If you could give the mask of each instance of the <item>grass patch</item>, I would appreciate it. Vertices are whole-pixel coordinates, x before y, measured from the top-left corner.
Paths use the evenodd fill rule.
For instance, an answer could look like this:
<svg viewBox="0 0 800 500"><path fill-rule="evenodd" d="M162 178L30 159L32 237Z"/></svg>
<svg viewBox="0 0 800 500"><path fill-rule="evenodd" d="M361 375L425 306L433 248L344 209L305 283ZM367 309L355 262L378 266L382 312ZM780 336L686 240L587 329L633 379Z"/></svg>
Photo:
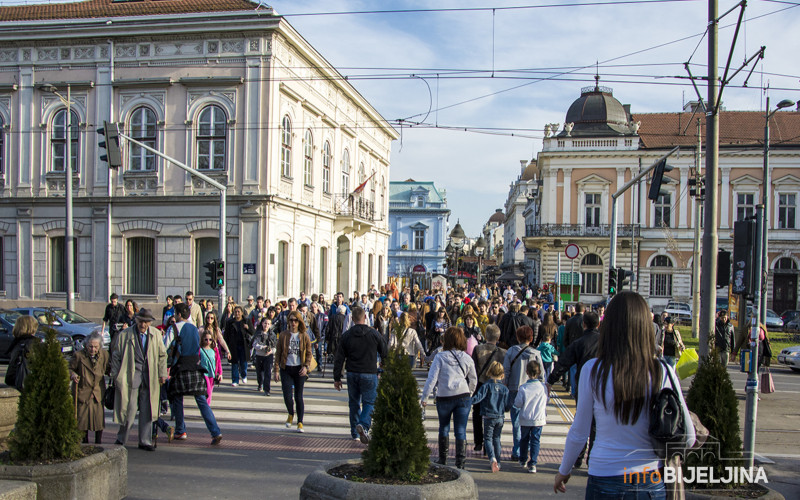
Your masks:
<svg viewBox="0 0 800 500"><path fill-rule="evenodd" d="M768 332L773 354L772 360L777 362L777 356L783 348L800 345L800 333L793 332L772 331ZM683 342L687 348L694 348L699 350L699 338L691 338L691 328L681 328L681 335Z"/></svg>

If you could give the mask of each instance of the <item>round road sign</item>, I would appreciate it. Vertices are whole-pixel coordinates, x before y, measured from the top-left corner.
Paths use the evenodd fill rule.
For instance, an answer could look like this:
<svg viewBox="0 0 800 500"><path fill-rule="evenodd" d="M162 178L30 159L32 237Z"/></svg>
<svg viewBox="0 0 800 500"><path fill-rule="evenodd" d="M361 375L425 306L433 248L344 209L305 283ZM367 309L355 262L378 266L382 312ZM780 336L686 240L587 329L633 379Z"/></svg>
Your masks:
<svg viewBox="0 0 800 500"><path fill-rule="evenodd" d="M565 253L566 257L570 259L574 259L578 257L580 251L578 245L574 244L568 244L565 249Z"/></svg>

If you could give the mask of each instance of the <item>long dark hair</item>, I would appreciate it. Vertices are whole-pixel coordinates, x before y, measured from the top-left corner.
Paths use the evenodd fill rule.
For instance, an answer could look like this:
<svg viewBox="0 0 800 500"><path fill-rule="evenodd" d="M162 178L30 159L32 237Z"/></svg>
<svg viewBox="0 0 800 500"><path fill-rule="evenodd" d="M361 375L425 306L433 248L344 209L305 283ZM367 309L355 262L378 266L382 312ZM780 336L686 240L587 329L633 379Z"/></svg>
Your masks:
<svg viewBox="0 0 800 500"><path fill-rule="evenodd" d="M597 355L598 360L591 371L594 392L602 397L603 405L607 404L605 387L611 375L614 397L614 413L618 421L625 425L635 425L643 409L647 407L651 397L656 394L661 384L662 376L661 367L655 356L655 340L651 317L646 301L637 293L630 291L624 291L614 296L608 306L603 321L600 326Z"/></svg>

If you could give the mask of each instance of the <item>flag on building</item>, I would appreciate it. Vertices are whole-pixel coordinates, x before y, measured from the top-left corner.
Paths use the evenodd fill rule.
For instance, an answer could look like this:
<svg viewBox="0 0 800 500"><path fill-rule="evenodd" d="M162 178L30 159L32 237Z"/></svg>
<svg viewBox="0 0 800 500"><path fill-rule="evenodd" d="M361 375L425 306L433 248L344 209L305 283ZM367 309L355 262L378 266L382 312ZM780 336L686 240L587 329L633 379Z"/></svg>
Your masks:
<svg viewBox="0 0 800 500"><path fill-rule="evenodd" d="M522 241L518 238L517 238L514 245L514 250L518 250L522 243Z"/></svg>
<svg viewBox="0 0 800 500"><path fill-rule="evenodd" d="M372 171L374 172L364 181L357 187L355 189L352 193L354 195L360 193L365 187L370 180L375 174L376 172Z"/></svg>

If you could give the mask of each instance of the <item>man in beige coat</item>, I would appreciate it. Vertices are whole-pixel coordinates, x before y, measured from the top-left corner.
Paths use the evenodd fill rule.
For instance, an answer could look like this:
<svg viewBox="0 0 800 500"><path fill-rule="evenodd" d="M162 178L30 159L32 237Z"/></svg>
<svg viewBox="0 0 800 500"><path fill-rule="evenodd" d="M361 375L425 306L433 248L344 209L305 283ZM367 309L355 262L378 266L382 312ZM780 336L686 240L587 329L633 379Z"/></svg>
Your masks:
<svg viewBox="0 0 800 500"><path fill-rule="evenodd" d="M120 424L116 444L126 443L138 409L139 413L139 448L149 451L155 451L152 441L152 422L158 417L160 386L167 380L167 354L159 330L151 326L155 318L148 309L142 308L135 316L135 324L117 335L112 352L110 376L115 385L114 421Z"/></svg>

